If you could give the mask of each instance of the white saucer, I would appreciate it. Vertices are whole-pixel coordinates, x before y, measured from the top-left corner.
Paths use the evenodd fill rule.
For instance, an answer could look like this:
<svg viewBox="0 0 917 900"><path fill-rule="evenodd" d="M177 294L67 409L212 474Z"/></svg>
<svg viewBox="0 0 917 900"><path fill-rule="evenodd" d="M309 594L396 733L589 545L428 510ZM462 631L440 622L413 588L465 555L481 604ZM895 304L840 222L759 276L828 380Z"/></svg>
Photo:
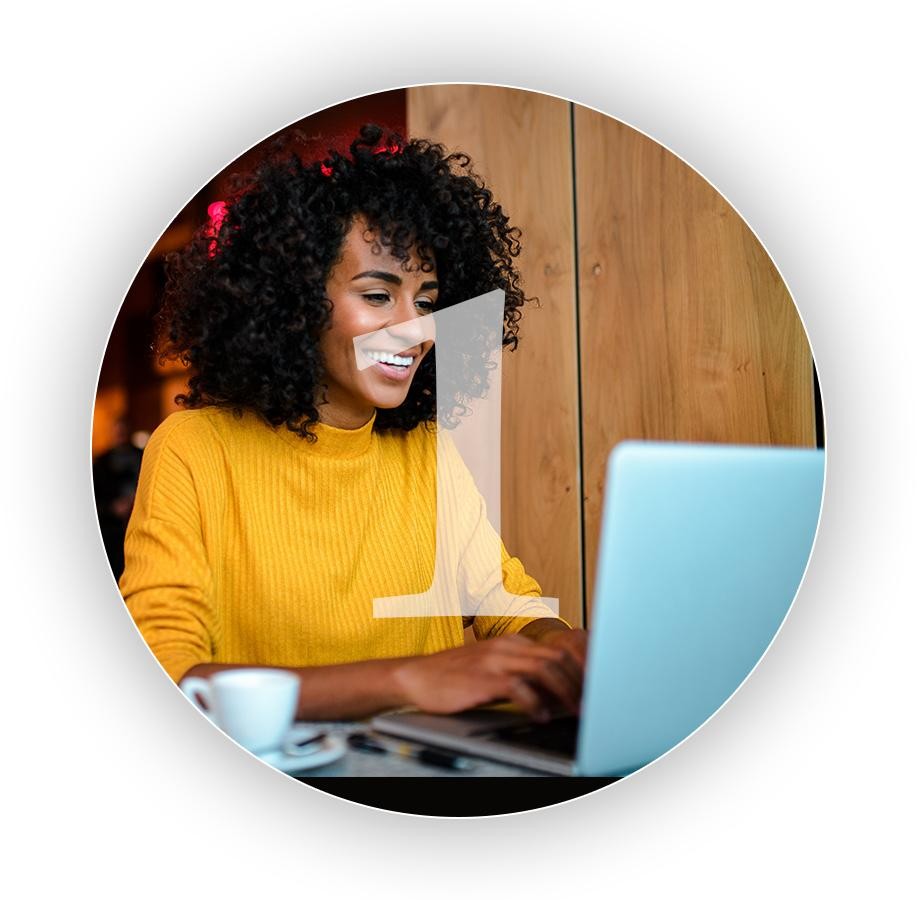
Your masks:
<svg viewBox="0 0 917 900"><path fill-rule="evenodd" d="M339 759L346 752L347 746L345 735L328 732L325 737L304 749L304 753L290 754L280 749L257 754L259 759L287 774L292 774L326 765ZM320 733L323 729L303 724L293 726L285 739L285 743L306 740Z"/></svg>

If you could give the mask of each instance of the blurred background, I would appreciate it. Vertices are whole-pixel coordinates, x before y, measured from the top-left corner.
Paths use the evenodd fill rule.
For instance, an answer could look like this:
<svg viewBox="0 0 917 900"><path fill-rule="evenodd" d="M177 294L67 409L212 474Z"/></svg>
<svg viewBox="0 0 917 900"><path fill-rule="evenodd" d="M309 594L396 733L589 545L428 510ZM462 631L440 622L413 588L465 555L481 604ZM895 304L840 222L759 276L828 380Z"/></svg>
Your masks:
<svg viewBox="0 0 917 900"><path fill-rule="evenodd" d="M545 595L560 598L560 614L574 625L588 625L607 456L625 438L815 447L824 445L820 398L809 343L792 299L769 256L740 216L698 173L657 143L614 119L558 98L507 88L473 85L437 85L379 93L330 108L289 126L305 139L299 146L305 159L322 158L331 146L344 152L363 122L373 121L412 137L428 137L466 152L523 235L520 267L526 292L541 302L525 309L518 351L504 356L501 503L502 540L539 582ZM116 579L123 569L123 541L144 446L151 432L174 410L189 373L179 364L159 365L152 350L152 321L164 283L163 256L183 245L207 218L208 205L226 197L228 173L250 170L276 136L271 136L211 180L173 220L144 262L122 305L103 361L95 406L92 444L94 488L103 538Z"/></svg>

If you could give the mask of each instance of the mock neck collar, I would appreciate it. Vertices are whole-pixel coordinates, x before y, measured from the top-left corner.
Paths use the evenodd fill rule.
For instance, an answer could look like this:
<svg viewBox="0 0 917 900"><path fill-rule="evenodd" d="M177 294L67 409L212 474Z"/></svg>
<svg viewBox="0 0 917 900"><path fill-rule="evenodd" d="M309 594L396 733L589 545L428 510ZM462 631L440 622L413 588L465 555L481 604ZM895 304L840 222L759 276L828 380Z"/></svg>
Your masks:
<svg viewBox="0 0 917 900"><path fill-rule="evenodd" d="M363 455L370 449L373 439L373 429L377 414L375 409L372 416L364 425L354 429L346 429L319 422L309 428L316 436L317 440L311 441L296 434L283 425L275 430L278 435L297 448L314 456L341 459L355 458Z"/></svg>

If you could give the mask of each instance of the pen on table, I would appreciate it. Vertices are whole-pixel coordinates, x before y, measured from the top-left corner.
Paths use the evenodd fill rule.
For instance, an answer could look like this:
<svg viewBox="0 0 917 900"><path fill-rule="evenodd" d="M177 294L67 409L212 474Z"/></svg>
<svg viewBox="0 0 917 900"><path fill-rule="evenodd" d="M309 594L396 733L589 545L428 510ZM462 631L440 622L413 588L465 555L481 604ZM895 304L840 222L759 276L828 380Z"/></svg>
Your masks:
<svg viewBox="0 0 917 900"><path fill-rule="evenodd" d="M379 742L369 735L364 733L353 733L348 736L348 743L352 748L365 752L380 754L392 753L406 757L428 765L457 770L467 771L473 768L473 763L466 758L447 751L424 747L418 748L402 743L393 746Z"/></svg>

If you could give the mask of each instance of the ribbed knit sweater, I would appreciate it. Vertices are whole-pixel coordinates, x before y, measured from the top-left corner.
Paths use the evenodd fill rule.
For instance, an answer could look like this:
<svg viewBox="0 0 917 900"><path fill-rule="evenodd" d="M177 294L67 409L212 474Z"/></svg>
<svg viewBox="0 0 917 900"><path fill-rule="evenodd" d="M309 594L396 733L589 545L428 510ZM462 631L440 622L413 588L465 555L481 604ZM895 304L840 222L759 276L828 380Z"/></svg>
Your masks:
<svg viewBox="0 0 917 900"><path fill-rule="evenodd" d="M467 616L468 606L455 606L455 615L421 615L394 618L374 617L373 599L421 594L431 588L436 554L437 434L423 425L409 432L374 430L375 417L358 430L316 425L317 442L308 442L283 427L274 430L256 415L211 407L173 413L154 431L144 452L137 495L125 542L125 569L118 585L140 632L167 673L177 682L194 665L207 662L275 666L316 666L378 658L426 654L462 645L469 622L479 639L518 631L536 616L553 615L539 599L540 586L507 551L487 520L484 503L453 444L448 440L439 498L450 521L448 546L439 547L437 581L455 596L485 597L501 584L522 603L506 615Z"/></svg>

